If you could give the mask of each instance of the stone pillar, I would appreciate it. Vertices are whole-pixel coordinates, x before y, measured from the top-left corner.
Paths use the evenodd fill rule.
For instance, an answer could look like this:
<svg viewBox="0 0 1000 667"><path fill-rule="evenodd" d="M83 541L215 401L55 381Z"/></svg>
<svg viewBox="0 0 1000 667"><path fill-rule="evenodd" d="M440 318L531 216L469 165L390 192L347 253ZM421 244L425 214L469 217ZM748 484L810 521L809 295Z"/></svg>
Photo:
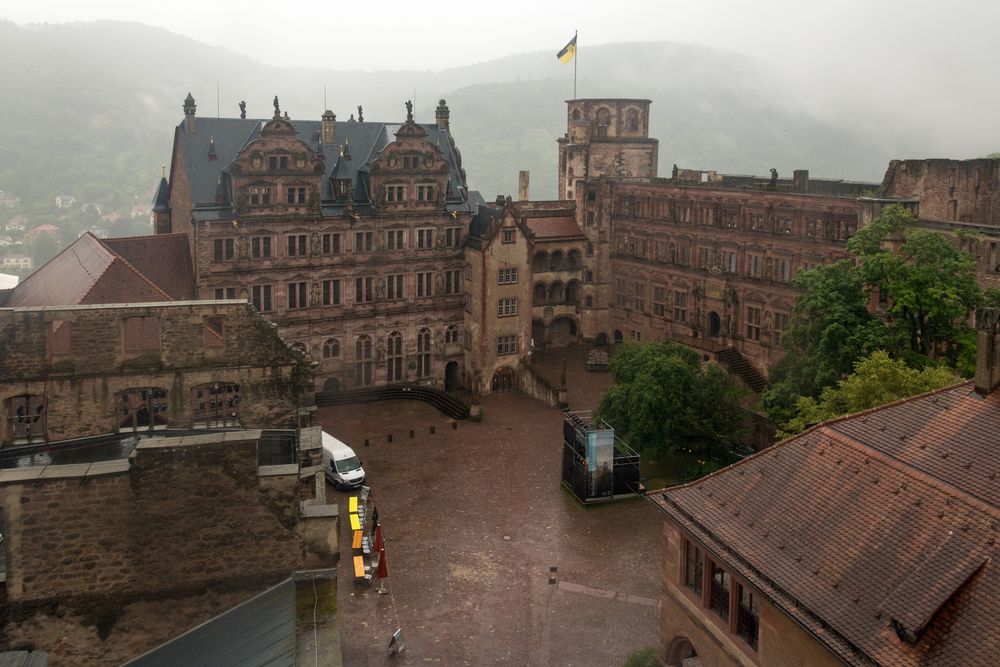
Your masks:
<svg viewBox="0 0 1000 667"><path fill-rule="evenodd" d="M518 186L518 201L529 201L529 171L525 170L519 171Z"/></svg>

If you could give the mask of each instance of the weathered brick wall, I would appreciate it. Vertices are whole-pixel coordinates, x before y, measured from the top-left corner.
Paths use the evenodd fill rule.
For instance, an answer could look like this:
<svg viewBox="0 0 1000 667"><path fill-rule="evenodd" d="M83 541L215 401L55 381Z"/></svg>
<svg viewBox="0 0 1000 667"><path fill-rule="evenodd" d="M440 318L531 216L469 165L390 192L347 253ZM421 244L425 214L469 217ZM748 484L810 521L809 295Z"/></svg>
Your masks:
<svg viewBox="0 0 1000 667"><path fill-rule="evenodd" d="M926 160L892 160L888 167L879 194L883 197L919 197L919 216L926 219L949 220L996 226L1000 226L1000 160L995 157L969 160L930 159Z"/></svg>
<svg viewBox="0 0 1000 667"><path fill-rule="evenodd" d="M306 548L296 532L299 485L295 475L258 479L256 440L232 433L219 443L220 435L203 436L189 444L139 446L129 471L101 476L0 484L0 497L6 520L8 596L17 602L84 594L150 593L207 586L215 582L269 577L293 570L304 562Z"/></svg>
<svg viewBox="0 0 1000 667"><path fill-rule="evenodd" d="M113 432L122 420L117 393L123 390L153 387L166 390L168 409L164 416L169 426L186 428L192 425L192 388L206 383L239 384L242 403L238 412L245 426L293 425L301 385L309 385L308 370L283 343L272 326L242 303L197 302L122 306L0 310L0 415L6 420L9 397L29 394L46 397L48 441ZM160 325L160 350L133 354L125 350L122 330L125 317L154 316ZM224 340L218 347L206 346L206 320L221 322ZM61 323L70 338L69 351L54 346L51 334L54 323ZM5 445L12 440L6 429L2 435Z"/></svg>

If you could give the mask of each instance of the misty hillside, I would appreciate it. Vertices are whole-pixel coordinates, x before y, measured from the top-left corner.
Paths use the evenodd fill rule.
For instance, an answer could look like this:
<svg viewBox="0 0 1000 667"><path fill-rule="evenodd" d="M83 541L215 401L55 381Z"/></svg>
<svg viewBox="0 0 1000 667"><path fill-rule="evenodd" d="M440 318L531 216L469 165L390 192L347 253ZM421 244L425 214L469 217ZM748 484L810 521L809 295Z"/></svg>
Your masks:
<svg viewBox="0 0 1000 667"><path fill-rule="evenodd" d="M238 116L238 101L245 99L250 117L269 117L275 93L292 118L319 118L325 103L344 121L362 103L367 120L403 120L405 99L415 98L417 120L430 123L438 98L445 97L451 109L452 131L462 151L471 186L489 199L499 193L515 193L517 170L530 169L533 198L553 198L556 186L557 138L565 132L565 100L572 97L573 66L557 63L553 52L530 53L437 72L346 72L301 68L278 68L159 29L136 24L104 22L22 27L0 21L0 80L5 82L6 122L0 125L0 189L17 194L25 204L51 202L55 194L69 194L110 207L124 207L156 185L162 164L169 162L173 127L182 119L181 102L189 90L197 100L199 116L216 116L218 105L222 115ZM776 79L762 62L733 53L677 43L632 43L580 48L579 97L622 96L652 99L651 134L660 139L661 173L669 173L671 165L764 175L772 165L784 174L806 167L815 175L878 180L893 153L850 127L834 127L798 110L787 83Z"/></svg>

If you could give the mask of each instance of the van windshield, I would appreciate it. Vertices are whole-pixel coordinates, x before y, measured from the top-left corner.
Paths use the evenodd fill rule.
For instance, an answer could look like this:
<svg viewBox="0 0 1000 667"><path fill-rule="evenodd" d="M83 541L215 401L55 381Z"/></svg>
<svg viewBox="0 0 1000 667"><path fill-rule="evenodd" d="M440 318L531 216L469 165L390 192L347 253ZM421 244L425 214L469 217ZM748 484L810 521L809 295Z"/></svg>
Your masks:
<svg viewBox="0 0 1000 667"><path fill-rule="evenodd" d="M334 461L338 472L344 473L351 472L360 468L361 464L356 456L352 456L342 460Z"/></svg>

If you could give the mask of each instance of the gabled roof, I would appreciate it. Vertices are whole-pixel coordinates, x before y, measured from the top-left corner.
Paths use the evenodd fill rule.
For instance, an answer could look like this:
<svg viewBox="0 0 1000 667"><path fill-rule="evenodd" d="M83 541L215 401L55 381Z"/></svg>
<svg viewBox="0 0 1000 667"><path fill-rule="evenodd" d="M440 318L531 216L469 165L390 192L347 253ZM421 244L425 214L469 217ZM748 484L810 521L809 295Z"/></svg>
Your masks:
<svg viewBox="0 0 1000 667"><path fill-rule="evenodd" d="M109 238L101 240L103 244L126 261L144 276L170 296L174 300L188 300L196 298L193 268L188 237L182 233L173 233L131 237Z"/></svg>
<svg viewBox="0 0 1000 667"><path fill-rule="evenodd" d="M525 220L528 227L532 232L537 240L585 239L585 236L578 226L574 216L527 217Z"/></svg>
<svg viewBox="0 0 1000 667"><path fill-rule="evenodd" d="M1000 421L1000 394L980 398L967 383L828 422L696 482L652 494L654 501L680 526L849 664L930 667L940 665L994 665L1000 652L1000 636L995 623L1000 614L1000 543L1000 459L996 454Z"/></svg>
<svg viewBox="0 0 1000 667"><path fill-rule="evenodd" d="M11 291L4 306L8 307L61 306L88 304L170 301L171 297L129 263L87 231L51 260L30 275Z"/></svg>

